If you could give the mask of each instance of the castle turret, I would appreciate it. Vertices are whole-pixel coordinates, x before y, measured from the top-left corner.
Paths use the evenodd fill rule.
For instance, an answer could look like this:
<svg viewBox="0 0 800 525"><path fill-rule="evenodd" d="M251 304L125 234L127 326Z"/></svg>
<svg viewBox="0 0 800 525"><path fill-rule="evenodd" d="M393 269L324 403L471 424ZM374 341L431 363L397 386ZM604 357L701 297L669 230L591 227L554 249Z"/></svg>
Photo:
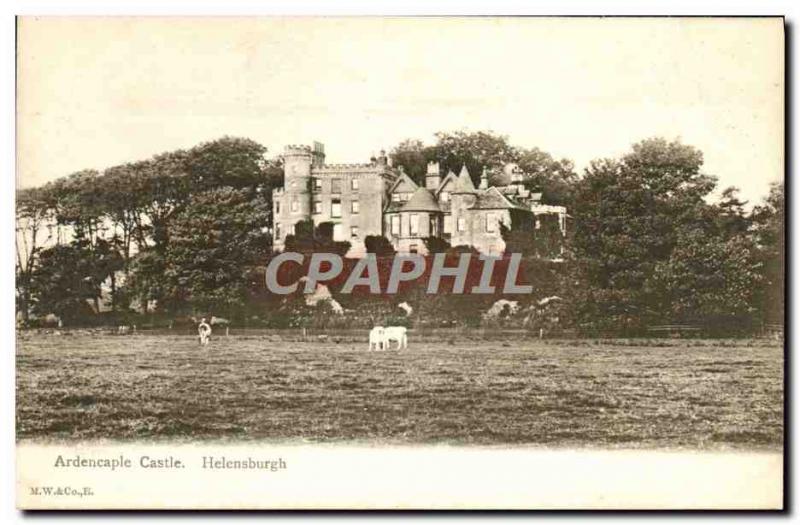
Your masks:
<svg viewBox="0 0 800 525"><path fill-rule="evenodd" d="M313 159L312 151L310 147L302 145L287 145L284 150L283 158L284 162L284 179L285 187L293 178L309 178Z"/></svg>
<svg viewBox="0 0 800 525"><path fill-rule="evenodd" d="M427 166L426 179L426 189L431 191L435 191L440 185L441 181L439 163L437 162L428 162Z"/></svg>
<svg viewBox="0 0 800 525"><path fill-rule="evenodd" d="M284 162L284 178L285 204L288 208L288 213L293 224L301 220L305 220L311 218L311 169L314 162L315 154L310 147L301 145L290 145L285 147L283 158Z"/></svg>

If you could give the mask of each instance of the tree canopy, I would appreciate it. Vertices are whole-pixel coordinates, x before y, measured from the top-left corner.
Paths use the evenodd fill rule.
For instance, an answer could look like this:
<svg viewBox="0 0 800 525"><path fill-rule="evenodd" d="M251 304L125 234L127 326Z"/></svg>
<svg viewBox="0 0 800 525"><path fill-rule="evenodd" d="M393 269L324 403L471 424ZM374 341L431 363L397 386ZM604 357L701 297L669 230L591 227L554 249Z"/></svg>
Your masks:
<svg viewBox="0 0 800 525"><path fill-rule="evenodd" d="M541 216L538 228L500 229L508 252L525 254L525 278L537 284L537 292L561 297L559 324L582 331L612 330L618 333L641 333L653 323L686 323L714 327L725 333L784 321L785 204L783 184L775 183L766 199L749 209L736 188L725 188L715 200L716 179L703 171L703 152L677 140L650 138L636 143L620 158L596 159L578 176L571 161L557 158L537 148L511 145L507 137L488 131L438 132L432 145L413 138L399 143L391 152L393 162L422 184L428 162L438 162L442 171L459 171L465 164L476 184L485 168L493 184L506 184L505 162L516 163L529 189L543 192L545 203L566 205L570 216L569 237L563 240L558 223ZM55 313L67 323L80 324L105 309L114 315L131 315L134 310L171 316L197 312L212 312L242 320L264 306L263 269L272 251L272 189L282 184L281 159L268 160L265 147L247 138L225 137L190 148L160 153L149 158L102 169L85 169L39 187L17 191L16 274L18 311L23 319ZM286 239L286 249L308 254L323 251L345 255L351 244L333 241L333 224L297 223L295 233ZM459 308L484 305L469 298L428 298L433 313L448 310L447 301L461 301ZM367 252L390 256L395 250L385 237L367 237ZM425 241L429 251L453 253L475 250L464 246L450 247L445 239L430 238Z"/></svg>
<svg viewBox="0 0 800 525"><path fill-rule="evenodd" d="M577 185L573 212L575 227L572 249L575 275L574 306L579 322L600 327L623 326L629 329L640 329L649 323L730 324L754 321L755 302L762 278L756 248L748 234L750 221L735 189L726 189L719 204L711 205L706 202L715 185L715 179L701 172L703 155L695 147L655 137L635 144L631 152L618 159L606 159L593 162Z"/></svg>
<svg viewBox="0 0 800 525"><path fill-rule="evenodd" d="M25 318L35 304L37 313L70 312L60 305L73 300L94 302L97 314L104 286L111 298L111 310L128 310L131 301L140 303L145 310L152 301L162 310L187 309L182 297L191 297L192 308L204 308L215 302L228 309L244 300L241 284L255 256L271 250L271 188L280 181L278 161L265 160L266 148L249 139L225 137L189 149L161 153L147 159L99 170L83 170L35 189L21 190L17 196L18 252L17 273L18 302ZM79 286L62 273L66 267L88 279ZM206 268L213 276L197 281Z"/></svg>
<svg viewBox="0 0 800 525"><path fill-rule="evenodd" d="M393 148L390 155L395 166L402 166L412 179L423 185L428 162L438 162L443 175L451 171L459 173L462 166L466 166L477 188L484 169L490 174L490 184L503 185L510 183L502 168L508 163L516 163L522 171L526 184L530 189L543 192L545 200L551 204L570 205L572 196L571 190L578 178L572 162L566 159L556 160L549 154L537 148L522 148L511 145L508 137L488 131L469 132L465 131L435 133L435 144L427 145L417 139L407 139Z"/></svg>

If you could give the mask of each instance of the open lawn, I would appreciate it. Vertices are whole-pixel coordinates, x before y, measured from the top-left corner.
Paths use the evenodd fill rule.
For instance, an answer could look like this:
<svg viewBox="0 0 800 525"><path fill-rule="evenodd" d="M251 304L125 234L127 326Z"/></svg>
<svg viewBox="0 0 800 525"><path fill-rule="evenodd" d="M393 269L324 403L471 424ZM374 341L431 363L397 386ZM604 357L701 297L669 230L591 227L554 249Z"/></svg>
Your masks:
<svg viewBox="0 0 800 525"><path fill-rule="evenodd" d="M513 444L594 447L780 448L783 429L783 348L776 342L756 340L500 341L440 341L420 342L411 337L409 351L366 352L367 342L287 341L274 336L218 337L206 348L190 336L41 335L22 332L17 341L17 439L59 440L110 439L135 440L261 440L354 441L389 443Z"/></svg>

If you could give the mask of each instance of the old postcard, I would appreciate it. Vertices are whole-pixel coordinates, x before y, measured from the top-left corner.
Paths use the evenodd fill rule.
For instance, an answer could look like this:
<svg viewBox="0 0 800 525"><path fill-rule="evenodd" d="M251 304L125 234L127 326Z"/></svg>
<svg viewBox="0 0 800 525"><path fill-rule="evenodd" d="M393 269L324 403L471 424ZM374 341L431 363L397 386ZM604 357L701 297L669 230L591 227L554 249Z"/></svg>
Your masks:
<svg viewBox="0 0 800 525"><path fill-rule="evenodd" d="M16 499L20 509L779 509L784 508L784 22L782 18L278 17L23 17L17 20L16 319Z"/></svg>

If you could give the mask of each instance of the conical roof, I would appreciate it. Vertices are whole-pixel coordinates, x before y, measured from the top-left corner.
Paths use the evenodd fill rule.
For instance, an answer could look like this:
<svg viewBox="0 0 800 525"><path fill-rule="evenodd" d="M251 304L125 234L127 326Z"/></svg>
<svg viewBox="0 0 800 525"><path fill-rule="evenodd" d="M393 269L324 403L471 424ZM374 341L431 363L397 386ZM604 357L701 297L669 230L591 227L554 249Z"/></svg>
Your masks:
<svg viewBox="0 0 800 525"><path fill-rule="evenodd" d="M462 165L462 168L456 182L453 192L456 193L467 193L475 191L475 187L472 181L469 173L466 167L466 165Z"/></svg>
<svg viewBox="0 0 800 525"><path fill-rule="evenodd" d="M436 212L442 212L435 198L431 192L423 187L419 187L414 193L410 199L405 204L402 208L402 211L413 211Z"/></svg>

